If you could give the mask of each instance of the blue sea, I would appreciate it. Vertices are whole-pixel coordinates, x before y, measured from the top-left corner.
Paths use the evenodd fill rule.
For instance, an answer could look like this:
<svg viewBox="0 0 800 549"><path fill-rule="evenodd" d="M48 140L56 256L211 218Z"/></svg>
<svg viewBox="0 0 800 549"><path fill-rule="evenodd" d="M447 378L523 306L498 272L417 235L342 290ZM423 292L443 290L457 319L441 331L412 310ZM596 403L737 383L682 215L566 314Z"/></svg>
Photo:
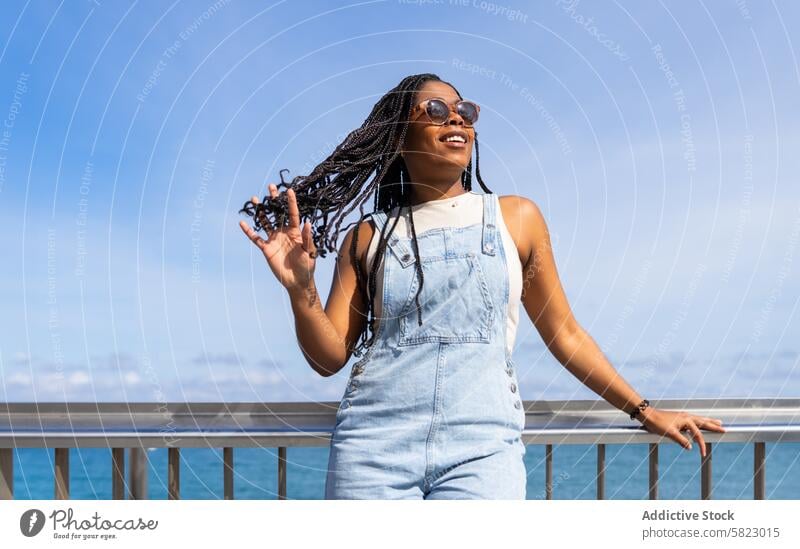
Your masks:
<svg viewBox="0 0 800 549"><path fill-rule="evenodd" d="M591 445L562 445L553 447L553 499L595 499L596 446ZM648 461L646 444L606 445L606 499L648 499ZM712 481L712 499L753 499L753 444L713 444ZM236 448L234 452L234 498L239 499L277 499L278 448ZM700 459L697 444L688 452L674 443L659 445L659 499L700 499ZM223 449L181 448L181 499L223 499ZM111 451L107 449L70 449L70 499L111 499ZM328 448L287 448L287 498L292 499L323 499ZM53 458L53 449L16 449L14 463L14 499L54 499ZM800 443L766 443L766 499L800 499ZM528 472L527 499L545 499L545 453L543 445L528 445L524 462ZM149 462L148 499L167 499L167 449L152 449L146 452Z"/></svg>

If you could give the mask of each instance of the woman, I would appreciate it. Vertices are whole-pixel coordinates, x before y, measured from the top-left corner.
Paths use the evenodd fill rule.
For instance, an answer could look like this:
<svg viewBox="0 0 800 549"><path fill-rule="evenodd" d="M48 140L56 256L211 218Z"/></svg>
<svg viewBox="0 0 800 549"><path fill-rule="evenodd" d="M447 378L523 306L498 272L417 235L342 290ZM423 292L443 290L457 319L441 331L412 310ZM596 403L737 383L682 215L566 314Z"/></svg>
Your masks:
<svg viewBox="0 0 800 549"><path fill-rule="evenodd" d="M294 178L284 194L272 183L263 204L255 196L242 208L269 237L264 240L242 220L241 229L261 249L274 274L289 293L302 352L314 370L326 377L342 369L353 353L362 357L353 367L336 416L326 482L326 498L524 499L526 482L521 435L525 422L511 353L520 301L553 355L582 382L653 433L667 436L689 449L692 442L680 432L687 429L706 453L701 428L724 433L720 420L653 408L619 376L594 342L573 317L558 278L545 221L533 201L517 195L498 197L487 188L480 177L477 132L478 106L433 73L408 76L378 101L366 121L308 176ZM338 252L332 287L323 311L313 276L318 246L321 255L337 249L326 237L332 226L338 234L341 220L358 205L361 217L347 233ZM484 193L471 191L473 142L476 154L475 173ZM362 204L373 194L375 211L365 216ZM373 170L376 175L361 193L361 187Z"/></svg>

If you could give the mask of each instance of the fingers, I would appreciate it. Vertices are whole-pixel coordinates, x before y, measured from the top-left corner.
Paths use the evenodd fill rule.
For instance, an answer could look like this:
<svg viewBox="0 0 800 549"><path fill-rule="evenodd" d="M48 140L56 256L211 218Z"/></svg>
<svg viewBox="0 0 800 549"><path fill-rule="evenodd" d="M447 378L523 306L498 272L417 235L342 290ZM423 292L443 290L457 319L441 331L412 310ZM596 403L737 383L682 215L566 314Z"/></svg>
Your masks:
<svg viewBox="0 0 800 549"><path fill-rule="evenodd" d="M270 238L271 234L274 228L268 219L264 211L265 210L261 210L257 218L261 227L263 227L267 233ZM254 195L250 201L257 205L261 202L258 197Z"/></svg>
<svg viewBox="0 0 800 549"><path fill-rule="evenodd" d="M701 456L705 457L706 453L706 445L704 439L700 430L690 417L687 421L687 426L694 436L700 447Z"/></svg>
<svg viewBox="0 0 800 549"><path fill-rule="evenodd" d="M725 428L721 426L722 421L718 419L714 418L704 417L695 417L695 420L699 427L712 431L721 432L726 432Z"/></svg>
<svg viewBox="0 0 800 549"><path fill-rule="evenodd" d="M311 222L306 221L303 227L302 233L303 243L303 247L309 254L311 258L316 258L316 248L313 242L312 233Z"/></svg>
<svg viewBox="0 0 800 549"><path fill-rule="evenodd" d="M289 227L300 229L300 218L295 191L291 188L287 190L287 196L289 220ZM257 216L258 222L267 232L268 237L272 238L272 232L281 228L276 229L266 216L266 212L262 209ZM270 198L277 199L280 194L275 184L268 184L268 190ZM250 200L253 204L257 205L261 202L257 196L253 196Z"/></svg>
<svg viewBox="0 0 800 549"><path fill-rule="evenodd" d="M300 220L299 211L294 190L290 188L287 191L288 202L289 218L289 226L292 228L300 228Z"/></svg>
<svg viewBox="0 0 800 549"><path fill-rule="evenodd" d="M273 198L277 199L280 194L278 191L278 186L273 183L268 184L269 191L269 195ZM284 224L284 218L282 215L281 218L276 220L279 224L278 230L283 230ZM300 224L298 220L298 226ZM291 211L290 214L291 216Z"/></svg>
<svg viewBox="0 0 800 549"><path fill-rule="evenodd" d="M682 433L679 429L674 428L668 432L669 436L679 444L688 450L691 450L691 441L686 437Z"/></svg>
<svg viewBox="0 0 800 549"><path fill-rule="evenodd" d="M257 245L263 252L266 245L266 241L262 238L242 219L239 224L243 231L253 243Z"/></svg>

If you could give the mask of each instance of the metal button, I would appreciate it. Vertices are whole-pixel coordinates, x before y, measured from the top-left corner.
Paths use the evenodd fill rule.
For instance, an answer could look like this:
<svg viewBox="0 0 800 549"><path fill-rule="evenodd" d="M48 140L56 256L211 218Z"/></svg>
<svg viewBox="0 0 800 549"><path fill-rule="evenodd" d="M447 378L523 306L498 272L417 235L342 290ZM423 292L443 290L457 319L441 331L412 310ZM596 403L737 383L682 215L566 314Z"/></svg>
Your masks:
<svg viewBox="0 0 800 549"><path fill-rule="evenodd" d="M348 400L344 400L342 403L342 408L345 409L350 407L350 401Z"/></svg>
<svg viewBox="0 0 800 549"><path fill-rule="evenodd" d="M513 369L509 367L510 368L506 368L506 372L509 377L513 376Z"/></svg>
<svg viewBox="0 0 800 549"><path fill-rule="evenodd" d="M522 404L518 401L515 401L514 405L516 409L520 409L521 405Z"/></svg>
<svg viewBox="0 0 800 549"><path fill-rule="evenodd" d="M356 379L352 379L350 382L350 389L352 390L358 387L358 380Z"/></svg>
<svg viewBox="0 0 800 549"><path fill-rule="evenodd" d="M517 388L516 384L512 382L510 386L512 393L516 393Z"/></svg>

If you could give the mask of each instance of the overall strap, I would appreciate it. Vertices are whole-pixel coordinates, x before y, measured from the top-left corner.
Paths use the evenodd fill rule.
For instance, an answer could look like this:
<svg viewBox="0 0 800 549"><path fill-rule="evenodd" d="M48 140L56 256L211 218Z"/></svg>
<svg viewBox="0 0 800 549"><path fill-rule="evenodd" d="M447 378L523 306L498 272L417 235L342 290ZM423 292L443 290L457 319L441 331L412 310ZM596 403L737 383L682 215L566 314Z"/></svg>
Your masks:
<svg viewBox="0 0 800 549"><path fill-rule="evenodd" d="M495 255L498 245L499 231L496 226L496 220L497 208L499 205L499 199L496 194L482 193L483 205L482 248L482 252L487 255Z"/></svg>
<svg viewBox="0 0 800 549"><path fill-rule="evenodd" d="M387 246L401 264L404 269L416 261L413 251L406 242L406 239L400 239L393 233L387 242ZM387 213L382 211L377 211L372 214L372 218L375 223L378 234L382 231L384 226L388 223L393 224L394 220L389 221Z"/></svg>

